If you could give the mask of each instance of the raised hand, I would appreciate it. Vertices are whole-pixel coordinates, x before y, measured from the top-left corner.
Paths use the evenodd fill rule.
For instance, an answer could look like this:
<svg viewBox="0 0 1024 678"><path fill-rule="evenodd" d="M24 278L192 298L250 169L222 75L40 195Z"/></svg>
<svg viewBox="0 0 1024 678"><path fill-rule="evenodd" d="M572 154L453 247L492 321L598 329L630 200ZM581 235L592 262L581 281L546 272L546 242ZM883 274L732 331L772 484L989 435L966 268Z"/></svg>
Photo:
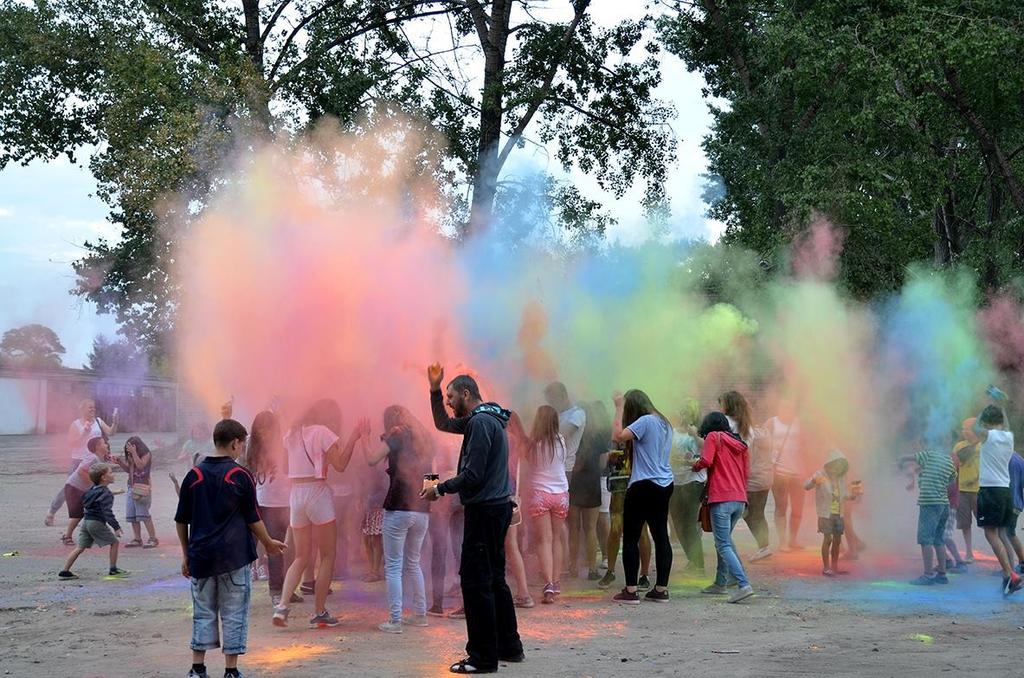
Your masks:
<svg viewBox="0 0 1024 678"><path fill-rule="evenodd" d="M615 391L613 394L613 402L616 408L621 409L624 405L624 394L620 391Z"/></svg>
<svg viewBox="0 0 1024 678"><path fill-rule="evenodd" d="M427 370L427 374L431 390L439 390L444 376L444 368L438 361L428 366Z"/></svg>

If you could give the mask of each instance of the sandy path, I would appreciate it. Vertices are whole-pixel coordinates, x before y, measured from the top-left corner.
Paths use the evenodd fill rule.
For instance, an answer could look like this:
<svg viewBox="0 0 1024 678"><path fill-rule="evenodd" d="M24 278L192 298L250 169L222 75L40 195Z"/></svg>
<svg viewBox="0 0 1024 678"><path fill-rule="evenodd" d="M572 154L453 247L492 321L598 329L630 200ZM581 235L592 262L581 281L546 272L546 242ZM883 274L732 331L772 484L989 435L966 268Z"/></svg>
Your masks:
<svg viewBox="0 0 1024 678"><path fill-rule="evenodd" d="M735 606L697 592L707 581L673 577L670 604L629 607L611 605L606 594L569 586L557 604L521 611L520 622L528 658L525 664L502 668L502 674L526 676L904 676L968 671L976 675L1016 675L1021 661L1013 642L1021 637L1023 597L1003 601L991 563L981 563L946 587L919 589L905 584L918 567L912 550L904 558L854 563L849 577L834 581L822 580L814 550L774 558L749 568L759 595L747 604ZM5 650L0 674L16 676L184 676L189 664L190 608L186 581L177 574L179 562L171 521L175 499L169 483L157 480L154 511L163 545L157 549L124 551L121 565L134 573L127 581L104 581L106 554L85 553L75 568L82 580L70 583L57 582L55 574L68 549L57 542L57 530L41 524L50 497L62 481L61 464L46 460L44 440L36 438L0 438L0 509L7 518L0 529L0 551L21 554L0 559L0 628ZM383 585L341 581L330 605L343 621L335 630L311 631L298 624L284 631L270 626L266 583L258 582L254 594L248 654L241 664L249 676L443 676L447 661L459 658L464 639L464 621L434 620L428 629L408 629L403 636L384 636L374 626L384 618ZM867 572L881 566L901 573L898 578L870 577ZM211 675L220 675L221 658L210 653ZM297 605L293 617L300 623L311 605ZM749 534L739 534L741 552L750 553ZM123 499L114 508L123 516Z"/></svg>

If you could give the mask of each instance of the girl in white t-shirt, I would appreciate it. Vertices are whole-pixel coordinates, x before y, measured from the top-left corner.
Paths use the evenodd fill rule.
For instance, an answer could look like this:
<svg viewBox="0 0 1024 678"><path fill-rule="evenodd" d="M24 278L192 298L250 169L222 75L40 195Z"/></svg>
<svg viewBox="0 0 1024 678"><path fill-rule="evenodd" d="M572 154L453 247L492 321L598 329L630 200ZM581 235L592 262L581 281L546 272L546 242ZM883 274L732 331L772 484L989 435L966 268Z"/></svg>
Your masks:
<svg viewBox="0 0 1024 678"><path fill-rule="evenodd" d="M552 604L560 590L556 577L563 567L563 550L560 536L564 528L569 508L568 481L565 470L566 449L564 440L559 431L558 412L553 408L547 405L539 407L535 416L526 459L529 469L529 484L530 490L529 513L534 522L538 542L537 549L541 572L545 580L542 603Z"/></svg>
<svg viewBox="0 0 1024 678"><path fill-rule="evenodd" d="M315 610L309 624L310 628L335 627L339 622L326 609L326 600L334 564L337 533L332 493L325 480L329 465L341 473L347 468L356 442L362 439L364 446L370 429L367 418L360 421L343 447L340 443L341 412L336 401L326 399L316 402L283 439L287 463L287 475L291 483L289 494L289 521L295 544L295 557L284 578L280 603L274 608L273 623L277 626L287 626L289 610L288 605L309 562L315 559L311 545L316 544L320 556L315 585Z"/></svg>

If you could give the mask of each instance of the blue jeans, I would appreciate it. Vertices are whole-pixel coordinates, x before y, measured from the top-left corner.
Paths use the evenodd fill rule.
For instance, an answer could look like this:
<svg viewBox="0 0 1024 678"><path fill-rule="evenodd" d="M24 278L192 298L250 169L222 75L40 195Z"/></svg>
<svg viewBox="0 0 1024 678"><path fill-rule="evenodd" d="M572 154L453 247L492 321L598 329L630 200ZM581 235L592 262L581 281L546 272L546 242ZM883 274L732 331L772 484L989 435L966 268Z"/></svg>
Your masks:
<svg viewBox="0 0 1024 678"><path fill-rule="evenodd" d="M414 615L426 615L426 601L424 580L420 564L421 549L428 527L429 514L415 511L394 511L386 510L384 514L382 533L383 538L384 570L390 619L393 623L401 623L403 606L403 579L407 577L412 588L413 608Z"/></svg>
<svg viewBox="0 0 1024 678"><path fill-rule="evenodd" d="M251 568L249 563L238 569L211 577L190 579L193 607L193 627L191 645L192 650L202 651L214 649L220 646L220 638L218 626L218 615L223 629L223 653L228 655L245 654L246 648L251 588Z"/></svg>
<svg viewBox="0 0 1024 678"><path fill-rule="evenodd" d="M749 582L738 556L731 535L735 526L743 516L747 505L743 502L732 501L710 504L711 521L717 555L717 564L715 584L719 586L725 586L727 582L727 574L735 578L741 587L749 586Z"/></svg>

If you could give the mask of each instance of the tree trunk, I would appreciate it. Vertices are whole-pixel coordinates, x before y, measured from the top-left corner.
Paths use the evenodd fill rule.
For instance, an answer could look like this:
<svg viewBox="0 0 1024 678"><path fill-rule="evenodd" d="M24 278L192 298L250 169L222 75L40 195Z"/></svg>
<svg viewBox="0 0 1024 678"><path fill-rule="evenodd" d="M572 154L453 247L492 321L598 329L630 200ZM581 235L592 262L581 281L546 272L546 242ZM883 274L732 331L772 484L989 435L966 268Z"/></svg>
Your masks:
<svg viewBox="0 0 1024 678"><path fill-rule="evenodd" d="M485 229L492 219L499 170L498 157L504 110L504 79L505 57L511 11L512 0L492 0L489 20L483 16L483 11L478 2L470 2L470 10L476 23L485 58L483 87L480 114L480 130L470 215L465 235Z"/></svg>
<svg viewBox="0 0 1024 678"><path fill-rule="evenodd" d="M242 0L246 33L244 41L245 51L253 67L254 77L243 85L248 103L258 124L260 134L269 134L272 128L272 120L269 107L269 87L264 70L264 53L260 27L259 0Z"/></svg>

